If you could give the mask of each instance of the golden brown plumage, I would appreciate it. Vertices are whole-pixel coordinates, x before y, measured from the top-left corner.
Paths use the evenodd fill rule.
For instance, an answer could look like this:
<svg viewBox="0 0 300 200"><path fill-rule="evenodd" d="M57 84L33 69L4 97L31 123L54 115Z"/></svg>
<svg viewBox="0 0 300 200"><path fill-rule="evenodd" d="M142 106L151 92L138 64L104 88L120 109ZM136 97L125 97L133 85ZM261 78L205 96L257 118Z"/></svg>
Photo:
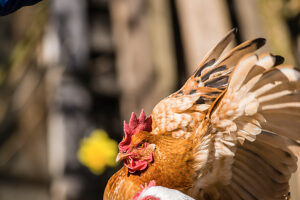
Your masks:
<svg viewBox="0 0 300 200"><path fill-rule="evenodd" d="M146 140L143 140L152 144L156 144L156 147L154 156L154 160L148 167L145 172L138 173L134 174L129 173L127 168L124 167L112 176L109 181L106 187L104 199L113 199L117 200L126 199L130 199L140 190L140 186L150 182L151 180L155 180L157 185L164 185L165 187L172 188L175 186L176 188L180 188L179 190L187 193L192 184L192 179L188 177L192 175L192 149L191 147L192 143L191 138L183 140L178 140L170 136L166 136L162 141L159 135L149 135ZM172 168L177 170L168 170L168 169ZM163 173L167 170L169 173ZM174 150L174 145L176 147Z"/></svg>
<svg viewBox="0 0 300 200"><path fill-rule="evenodd" d="M282 65L283 59L279 56L274 56L269 53L255 54L256 50L265 44L265 40L261 38L248 41L243 43L220 58L222 52L234 37L233 29L204 59L195 72L181 89L163 100L156 105L151 115L152 121L141 114L139 119L131 120L130 125L125 129L126 137L121 143L119 156L126 165L109 180L105 191L104 200L111 200L131 199L134 194L139 191L140 185L155 180L158 185L178 190L198 199L284 199L289 191L288 182L292 173L296 170L296 152L299 145L296 141L300 140L299 126L300 122L300 73L290 66Z"/></svg>

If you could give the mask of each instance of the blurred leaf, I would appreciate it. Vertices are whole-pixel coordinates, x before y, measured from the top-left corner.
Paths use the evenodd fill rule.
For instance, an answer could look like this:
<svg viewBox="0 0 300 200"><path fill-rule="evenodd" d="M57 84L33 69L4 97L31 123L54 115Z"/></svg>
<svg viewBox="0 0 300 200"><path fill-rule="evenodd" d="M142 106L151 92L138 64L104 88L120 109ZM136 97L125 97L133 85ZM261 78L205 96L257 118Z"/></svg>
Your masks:
<svg viewBox="0 0 300 200"><path fill-rule="evenodd" d="M109 138L108 134L103 130L94 130L89 137L82 139L80 143L80 147L78 153L78 158L81 163L90 169L92 173L98 175L102 174L107 166L112 167L116 166L117 164L115 160L118 152L117 146L117 142Z"/></svg>

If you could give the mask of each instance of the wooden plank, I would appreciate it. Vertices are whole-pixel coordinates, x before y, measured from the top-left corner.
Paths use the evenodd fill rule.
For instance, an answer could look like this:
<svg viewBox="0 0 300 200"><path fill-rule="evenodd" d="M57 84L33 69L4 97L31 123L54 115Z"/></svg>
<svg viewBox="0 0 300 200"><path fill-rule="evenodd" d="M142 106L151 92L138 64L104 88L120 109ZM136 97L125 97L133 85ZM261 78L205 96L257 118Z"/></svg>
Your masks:
<svg viewBox="0 0 300 200"><path fill-rule="evenodd" d="M279 0L266 0L262 1L258 0L243 0L245 1L234 0L235 5L237 13L237 17L239 22L240 28L240 32L243 40L247 40L256 37L264 37L267 39L266 48L274 53L285 57L286 63L294 65L295 63L295 59L292 52L292 42L290 38L289 30L283 15L284 10L284 6L283 1Z"/></svg>
<svg viewBox="0 0 300 200"><path fill-rule="evenodd" d="M166 1L158 1L142 0L138 1L120 0L112 0L110 3L110 9L112 18L114 43L116 48L117 60L116 60L118 80L121 91L121 114L122 118L128 119L132 111L139 113L143 107L148 115L152 110L154 105L162 98L170 93L174 85L175 69L173 48L172 43L171 27L169 11Z"/></svg>
<svg viewBox="0 0 300 200"><path fill-rule="evenodd" d="M226 6L225 1L219 0L188 0L190 1L182 0L176 0L176 4L179 16L179 20L182 34L183 38L183 44L185 56L186 58L188 75L192 74L192 73L196 68L208 51L213 48L216 43L230 30L230 19L228 11Z"/></svg>
<svg viewBox="0 0 300 200"><path fill-rule="evenodd" d="M0 199L3 200L21 199L24 200L48 200L52 199L50 198L48 189L47 185L37 184L36 184L29 182L17 182L19 181L14 182L10 181L6 182L2 180L1 182L0 180Z"/></svg>

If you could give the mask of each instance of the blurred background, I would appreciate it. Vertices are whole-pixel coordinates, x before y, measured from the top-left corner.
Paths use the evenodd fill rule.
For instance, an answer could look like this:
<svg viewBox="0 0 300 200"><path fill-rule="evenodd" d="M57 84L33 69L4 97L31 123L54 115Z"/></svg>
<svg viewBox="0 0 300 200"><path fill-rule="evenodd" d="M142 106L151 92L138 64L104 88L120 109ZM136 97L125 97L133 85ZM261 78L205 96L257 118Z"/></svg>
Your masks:
<svg viewBox="0 0 300 200"><path fill-rule="evenodd" d="M123 135L122 120L128 120L132 111L139 113L143 107L148 115L158 101L178 89L193 72L205 54L233 27L237 27L239 31L235 42L238 43L254 37L267 37L267 44L262 51L271 51L286 58L285 63L300 66L300 0L128 0L44 0L33 6L25 7L12 14L0 18L0 200L91 200L102 199L105 186L110 176L122 166L113 163L117 152L117 143L121 141ZM291 181L292 199L300 199L300 174L296 173Z"/></svg>

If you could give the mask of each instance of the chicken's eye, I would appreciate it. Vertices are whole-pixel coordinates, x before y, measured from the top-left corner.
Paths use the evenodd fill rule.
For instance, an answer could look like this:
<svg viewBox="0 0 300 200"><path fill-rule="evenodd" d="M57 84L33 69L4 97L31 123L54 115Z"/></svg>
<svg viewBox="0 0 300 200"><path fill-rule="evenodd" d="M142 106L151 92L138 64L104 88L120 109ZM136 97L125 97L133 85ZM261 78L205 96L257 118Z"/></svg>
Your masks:
<svg viewBox="0 0 300 200"><path fill-rule="evenodd" d="M145 144L144 146L144 143L139 143L141 144L138 144L137 148L144 148Z"/></svg>

